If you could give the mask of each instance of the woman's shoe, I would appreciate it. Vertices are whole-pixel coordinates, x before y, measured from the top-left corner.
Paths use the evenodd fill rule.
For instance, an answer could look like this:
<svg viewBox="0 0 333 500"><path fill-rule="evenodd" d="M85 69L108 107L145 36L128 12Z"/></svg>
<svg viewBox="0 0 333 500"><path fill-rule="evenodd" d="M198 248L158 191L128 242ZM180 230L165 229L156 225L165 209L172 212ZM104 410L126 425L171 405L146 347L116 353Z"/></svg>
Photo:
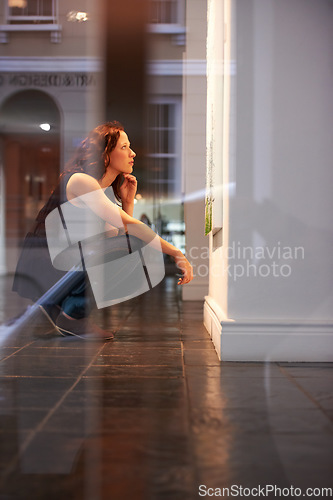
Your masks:
<svg viewBox="0 0 333 500"><path fill-rule="evenodd" d="M113 334L102 329L96 325L91 322L88 318L76 319L70 319L66 317L62 312L58 317L56 321L56 327L60 334L64 336L72 336L87 340L95 341L96 340L102 340L104 341L113 339Z"/></svg>
<svg viewBox="0 0 333 500"><path fill-rule="evenodd" d="M29 322L29 325L33 332L33 337L40 339L48 339L59 335L59 333L56 324L56 320L61 310L59 306L52 304L37 304L32 307L34 311Z"/></svg>
<svg viewBox="0 0 333 500"><path fill-rule="evenodd" d="M42 312L44 315L49 321L53 327L53 328L57 329L56 322L57 318L61 311L61 309L59 306L51 304L39 304L39 308Z"/></svg>

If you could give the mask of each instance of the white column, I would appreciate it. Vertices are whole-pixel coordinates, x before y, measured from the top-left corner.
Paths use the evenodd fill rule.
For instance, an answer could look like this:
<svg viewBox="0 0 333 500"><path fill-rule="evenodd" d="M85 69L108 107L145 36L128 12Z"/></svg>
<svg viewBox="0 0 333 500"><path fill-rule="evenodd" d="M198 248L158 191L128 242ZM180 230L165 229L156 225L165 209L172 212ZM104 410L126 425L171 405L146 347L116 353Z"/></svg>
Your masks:
<svg viewBox="0 0 333 500"><path fill-rule="evenodd" d="M333 361L333 267L332 258L333 234L331 221L333 173L332 169L333 119L331 56L333 10L326 0L316 2L260 0L229 0L232 7L231 38L231 51L235 53L236 73L234 84L231 79L229 151L223 162L223 183L225 167L234 186L233 191L224 186L229 199L223 198L223 236L219 257L212 247L211 261L218 265L210 275L210 290L205 302L205 323L213 338L217 350L222 360L257 361Z"/></svg>

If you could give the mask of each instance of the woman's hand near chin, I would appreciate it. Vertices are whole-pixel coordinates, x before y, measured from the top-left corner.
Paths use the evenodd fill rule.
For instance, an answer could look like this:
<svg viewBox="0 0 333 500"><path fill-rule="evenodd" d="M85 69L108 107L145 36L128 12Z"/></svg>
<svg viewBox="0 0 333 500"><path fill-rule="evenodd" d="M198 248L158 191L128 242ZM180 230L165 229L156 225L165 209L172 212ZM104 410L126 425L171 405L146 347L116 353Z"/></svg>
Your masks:
<svg viewBox="0 0 333 500"><path fill-rule="evenodd" d="M123 173L124 180L120 188L120 194L122 202L126 204L133 203L136 194L137 188L137 181L135 176L134 175L125 173L124 175Z"/></svg>
<svg viewBox="0 0 333 500"><path fill-rule="evenodd" d="M179 278L178 283L178 285L189 283L193 278L193 268L189 261L186 258L180 251L174 258L175 258L175 262L178 268L182 271L183 275L183 276Z"/></svg>

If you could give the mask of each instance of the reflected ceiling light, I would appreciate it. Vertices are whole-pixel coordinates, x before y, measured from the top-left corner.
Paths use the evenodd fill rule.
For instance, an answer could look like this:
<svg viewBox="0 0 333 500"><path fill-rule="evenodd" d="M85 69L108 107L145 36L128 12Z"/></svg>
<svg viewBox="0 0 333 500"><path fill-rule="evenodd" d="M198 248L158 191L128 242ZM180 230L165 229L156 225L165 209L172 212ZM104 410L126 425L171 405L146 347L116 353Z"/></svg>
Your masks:
<svg viewBox="0 0 333 500"><path fill-rule="evenodd" d="M87 12L74 11L70 11L67 15L67 20L71 22L84 22L88 20L89 20L89 16Z"/></svg>
<svg viewBox="0 0 333 500"><path fill-rule="evenodd" d="M9 0L8 2L8 6L11 8L23 8L27 7L27 0Z"/></svg>
<svg viewBox="0 0 333 500"><path fill-rule="evenodd" d="M136 199L139 200L143 199L142 198L142 195L139 193L136 194Z"/></svg>
<svg viewBox="0 0 333 500"><path fill-rule="evenodd" d="M38 126L44 131L50 131L51 127L49 123L43 123Z"/></svg>

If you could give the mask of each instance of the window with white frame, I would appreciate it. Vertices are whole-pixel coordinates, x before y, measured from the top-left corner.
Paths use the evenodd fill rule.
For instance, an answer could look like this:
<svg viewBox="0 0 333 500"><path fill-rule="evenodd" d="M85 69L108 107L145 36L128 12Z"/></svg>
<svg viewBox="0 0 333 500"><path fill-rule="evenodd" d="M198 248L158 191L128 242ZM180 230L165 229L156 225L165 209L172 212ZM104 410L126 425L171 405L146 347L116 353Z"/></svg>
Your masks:
<svg viewBox="0 0 333 500"><path fill-rule="evenodd" d="M179 116L178 102L153 102L148 105L148 147L149 169L149 181L154 191L154 198L163 199L174 196L180 188L180 153L179 149L180 145Z"/></svg>
<svg viewBox="0 0 333 500"><path fill-rule="evenodd" d="M149 13L148 30L150 33L163 34L168 34L172 35L173 43L177 45L185 45L185 0L149 0Z"/></svg>
<svg viewBox="0 0 333 500"><path fill-rule="evenodd" d="M57 0L7 0L7 11L6 16L8 24L50 24L57 22Z"/></svg>
<svg viewBox="0 0 333 500"><path fill-rule="evenodd" d="M182 138L181 127L182 110L181 105L181 98L177 96L158 96L148 104L148 121L147 125L148 139L148 159L147 179L149 188L147 195L151 202L153 223L156 231L165 239L185 252L185 240L182 199L182 182L181 149Z"/></svg>

